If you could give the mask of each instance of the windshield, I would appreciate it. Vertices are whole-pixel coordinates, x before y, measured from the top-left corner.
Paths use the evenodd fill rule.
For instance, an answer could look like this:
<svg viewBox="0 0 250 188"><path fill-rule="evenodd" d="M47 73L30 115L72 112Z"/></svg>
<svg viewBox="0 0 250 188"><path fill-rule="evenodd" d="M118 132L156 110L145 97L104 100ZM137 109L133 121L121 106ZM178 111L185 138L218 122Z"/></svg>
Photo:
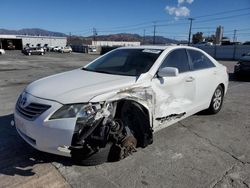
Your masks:
<svg viewBox="0 0 250 188"><path fill-rule="evenodd" d="M162 50L140 49L118 49L98 59L84 68L83 69L83 70L112 74L131 76L140 76L140 74L147 72L151 67L159 56L161 54Z"/></svg>

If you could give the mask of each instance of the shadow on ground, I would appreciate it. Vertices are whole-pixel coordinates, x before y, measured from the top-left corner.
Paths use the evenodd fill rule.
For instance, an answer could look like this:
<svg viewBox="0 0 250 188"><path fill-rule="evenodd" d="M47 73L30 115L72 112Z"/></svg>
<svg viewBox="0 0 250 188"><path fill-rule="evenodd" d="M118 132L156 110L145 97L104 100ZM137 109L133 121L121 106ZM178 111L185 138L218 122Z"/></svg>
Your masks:
<svg viewBox="0 0 250 188"><path fill-rule="evenodd" d="M244 82L250 82L250 75L248 76L246 76L236 77L234 73L229 73L229 81L233 81Z"/></svg>
<svg viewBox="0 0 250 188"><path fill-rule="evenodd" d="M32 171L32 167L37 164L45 163L49 163L56 162L65 166L71 166L72 162L70 158L58 156L38 151L34 149L26 143L22 139L18 134L14 126L11 126L11 120L13 120L13 113L5 116L0 116L0 174L12 176L16 175L25 176L32 176L36 174Z"/></svg>

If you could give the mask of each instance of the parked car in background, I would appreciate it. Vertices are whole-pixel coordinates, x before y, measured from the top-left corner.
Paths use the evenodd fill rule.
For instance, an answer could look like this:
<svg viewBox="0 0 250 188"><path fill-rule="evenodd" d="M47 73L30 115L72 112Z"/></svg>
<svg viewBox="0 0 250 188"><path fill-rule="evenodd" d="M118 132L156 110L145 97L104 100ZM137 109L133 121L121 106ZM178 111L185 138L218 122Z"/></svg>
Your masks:
<svg viewBox="0 0 250 188"><path fill-rule="evenodd" d="M63 47L58 50L58 52L63 53L71 53L72 52L72 48L69 46L65 46L67 47Z"/></svg>
<svg viewBox="0 0 250 188"><path fill-rule="evenodd" d="M112 51L98 58L87 65L78 69L40 79L28 85L20 95L17 101L14 114L16 129L20 136L33 147L41 151L67 156L71 156L84 164L92 165L108 161L114 161L122 159L134 152L136 147L145 147L153 143L153 133L205 109L211 114L217 114L222 107L224 97L228 87L228 76L226 67L220 64L208 54L197 48L182 46L139 46L137 47L123 47Z"/></svg>
<svg viewBox="0 0 250 188"><path fill-rule="evenodd" d="M25 48L21 51L26 55L30 55L28 56L33 55L44 55L45 53L44 49L40 47L28 47L30 48Z"/></svg>
<svg viewBox="0 0 250 188"><path fill-rule="evenodd" d="M48 48L48 44L44 44L43 48L45 52L49 51Z"/></svg>
<svg viewBox="0 0 250 188"><path fill-rule="evenodd" d="M50 51L48 52L52 51L54 51L52 50L56 47L54 46L47 46L47 51Z"/></svg>
<svg viewBox="0 0 250 188"><path fill-rule="evenodd" d="M7 49L10 50L15 50L15 46L12 41L13 40L7 40Z"/></svg>
<svg viewBox="0 0 250 188"><path fill-rule="evenodd" d="M53 51L58 52L60 48L61 49L63 47L55 46L53 49Z"/></svg>
<svg viewBox="0 0 250 188"><path fill-rule="evenodd" d="M200 42L193 45L193 46L197 47L206 46L213 46L213 43L211 42L207 42L203 41L205 42Z"/></svg>
<svg viewBox="0 0 250 188"><path fill-rule="evenodd" d="M241 58L239 60L237 64L235 65L234 69L234 73L237 78L250 77L250 51L249 53L243 54Z"/></svg>
<svg viewBox="0 0 250 188"><path fill-rule="evenodd" d="M242 44L243 45L250 45L250 41L247 41Z"/></svg>
<svg viewBox="0 0 250 188"><path fill-rule="evenodd" d="M0 55L5 54L5 50L4 49L0 49Z"/></svg>

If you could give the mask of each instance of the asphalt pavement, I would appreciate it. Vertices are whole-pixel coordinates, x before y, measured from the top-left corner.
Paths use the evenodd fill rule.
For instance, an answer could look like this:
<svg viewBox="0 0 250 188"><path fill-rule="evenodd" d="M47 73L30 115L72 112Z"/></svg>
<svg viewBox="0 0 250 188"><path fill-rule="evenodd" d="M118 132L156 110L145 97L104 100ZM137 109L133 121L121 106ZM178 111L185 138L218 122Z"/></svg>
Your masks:
<svg viewBox="0 0 250 188"><path fill-rule="evenodd" d="M100 187L104 188L117 187L193 187L250 187L250 82L235 80L232 73L235 61L219 61L228 67L230 78L230 82L228 92L225 98L222 110L216 115L197 114L162 130L154 134L154 143L146 148L140 149L135 153L122 161L89 167L75 165L71 159L37 151L24 142L18 135L15 129L10 123L13 118L13 109L18 96L27 84L42 77L81 67L98 56L78 53L67 54L51 53L40 56L25 56L18 51L9 51L4 55L0 56L0 187Z"/></svg>

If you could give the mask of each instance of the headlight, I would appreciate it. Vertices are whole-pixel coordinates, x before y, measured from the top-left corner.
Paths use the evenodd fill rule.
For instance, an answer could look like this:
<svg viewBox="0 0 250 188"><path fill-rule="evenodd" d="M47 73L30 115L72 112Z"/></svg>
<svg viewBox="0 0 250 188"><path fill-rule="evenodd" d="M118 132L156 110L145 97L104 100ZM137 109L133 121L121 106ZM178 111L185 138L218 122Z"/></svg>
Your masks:
<svg viewBox="0 0 250 188"><path fill-rule="evenodd" d="M96 113L101 107L101 105L99 104L68 104L63 106L53 114L50 118L50 120L55 119L70 118L79 117L83 118L87 118Z"/></svg>

